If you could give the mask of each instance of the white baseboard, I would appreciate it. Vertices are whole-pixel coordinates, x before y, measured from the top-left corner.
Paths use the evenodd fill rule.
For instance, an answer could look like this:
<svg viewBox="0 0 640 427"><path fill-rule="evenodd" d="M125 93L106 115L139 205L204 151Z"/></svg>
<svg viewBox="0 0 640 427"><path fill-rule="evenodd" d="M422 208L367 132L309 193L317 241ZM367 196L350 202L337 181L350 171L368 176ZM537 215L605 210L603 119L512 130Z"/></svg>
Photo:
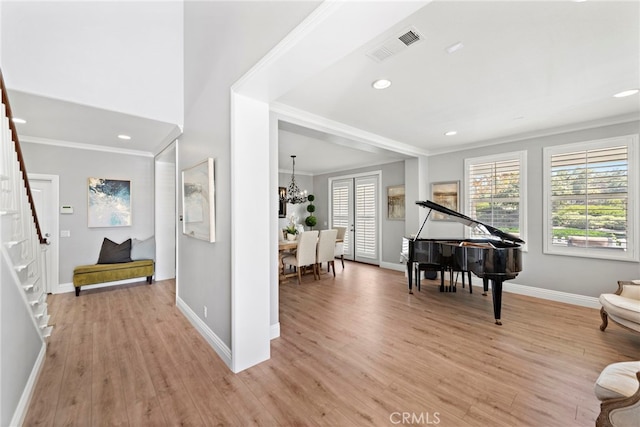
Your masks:
<svg viewBox="0 0 640 427"><path fill-rule="evenodd" d="M600 309L601 305L597 297L593 297L553 290L523 285L511 282L503 282L503 291L523 295L559 302L586 307ZM406 266L402 264L383 263L379 266L389 269L406 272ZM478 287L482 290L482 286L474 285L474 287Z"/></svg>
<svg viewBox="0 0 640 427"><path fill-rule="evenodd" d="M145 281L147 280L144 276L139 278L127 279L123 280L107 282L99 284L86 285L81 288L83 289L96 289L105 287L114 286ZM55 294L72 292L76 292L73 283L64 283L58 285L57 290L53 292Z"/></svg>
<svg viewBox="0 0 640 427"><path fill-rule="evenodd" d="M406 272L406 264L395 263L385 262L381 262L379 266L382 268L384 268L401 272Z"/></svg>
<svg viewBox="0 0 640 427"><path fill-rule="evenodd" d="M13 416L10 425L13 426L22 426L38 379L44 363L46 355L46 342L43 341L42 346L26 384Z"/></svg>
<svg viewBox="0 0 640 427"><path fill-rule="evenodd" d="M570 304L580 306L599 309L601 306L597 297L592 297L553 290L516 284L512 282L503 282L503 291L523 295Z"/></svg>
<svg viewBox="0 0 640 427"><path fill-rule="evenodd" d="M232 369L232 353L228 346L210 329L180 297L176 297L176 304L178 308L185 316L195 328L205 339L221 358L231 371Z"/></svg>
<svg viewBox="0 0 640 427"><path fill-rule="evenodd" d="M278 321L278 323L270 325L270 340L280 337L280 324Z"/></svg>

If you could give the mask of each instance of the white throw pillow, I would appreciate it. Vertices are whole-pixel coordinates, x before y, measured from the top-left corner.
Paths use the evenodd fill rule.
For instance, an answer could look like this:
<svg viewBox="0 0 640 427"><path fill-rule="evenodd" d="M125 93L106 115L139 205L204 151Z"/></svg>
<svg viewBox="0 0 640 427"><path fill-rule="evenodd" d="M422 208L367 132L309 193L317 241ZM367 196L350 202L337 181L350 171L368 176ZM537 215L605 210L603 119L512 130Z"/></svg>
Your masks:
<svg viewBox="0 0 640 427"><path fill-rule="evenodd" d="M152 236L144 240L132 239L131 256L132 261L140 260L151 259L155 261L155 238L156 237Z"/></svg>

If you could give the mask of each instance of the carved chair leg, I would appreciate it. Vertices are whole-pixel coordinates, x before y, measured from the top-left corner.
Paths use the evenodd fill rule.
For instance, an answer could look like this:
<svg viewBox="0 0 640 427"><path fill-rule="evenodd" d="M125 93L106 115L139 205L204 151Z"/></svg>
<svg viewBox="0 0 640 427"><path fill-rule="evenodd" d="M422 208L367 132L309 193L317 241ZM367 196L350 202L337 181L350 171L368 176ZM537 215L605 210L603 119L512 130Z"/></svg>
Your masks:
<svg viewBox="0 0 640 427"><path fill-rule="evenodd" d="M605 331L605 330L608 325L608 316L605 310L604 311L604 307L601 307L600 311L600 315L602 320L602 324L600 325L600 329L601 331Z"/></svg>

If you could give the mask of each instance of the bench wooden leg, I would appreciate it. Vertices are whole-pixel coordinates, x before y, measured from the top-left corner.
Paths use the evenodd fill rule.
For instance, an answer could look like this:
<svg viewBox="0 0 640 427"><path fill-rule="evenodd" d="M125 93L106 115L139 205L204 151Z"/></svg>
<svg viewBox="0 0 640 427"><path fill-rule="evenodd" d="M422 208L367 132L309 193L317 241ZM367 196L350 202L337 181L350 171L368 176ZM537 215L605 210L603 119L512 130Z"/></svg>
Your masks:
<svg viewBox="0 0 640 427"><path fill-rule="evenodd" d="M75 293L76 297L78 297L80 293L81 287L77 286L76 288L75 286Z"/></svg>
<svg viewBox="0 0 640 427"><path fill-rule="evenodd" d="M152 276L147 276L147 282L148 284L152 284Z"/></svg>

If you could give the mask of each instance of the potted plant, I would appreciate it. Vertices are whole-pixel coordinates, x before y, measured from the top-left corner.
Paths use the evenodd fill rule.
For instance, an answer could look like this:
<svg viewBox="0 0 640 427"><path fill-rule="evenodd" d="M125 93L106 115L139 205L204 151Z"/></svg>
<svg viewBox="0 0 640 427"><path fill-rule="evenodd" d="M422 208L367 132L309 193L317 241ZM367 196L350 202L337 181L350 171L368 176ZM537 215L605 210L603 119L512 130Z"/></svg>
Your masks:
<svg viewBox="0 0 640 427"><path fill-rule="evenodd" d="M305 224L311 228L312 229L317 223L317 219L313 214L315 211L315 206L312 202L316 199L315 198L313 194L309 194L311 195L308 195L308 201L310 202L306 209L310 214L309 216L305 218Z"/></svg>
<svg viewBox="0 0 640 427"><path fill-rule="evenodd" d="M287 240L291 241L295 240L298 233L293 214L290 219L290 221L288 225L283 231L285 232L286 238Z"/></svg>

